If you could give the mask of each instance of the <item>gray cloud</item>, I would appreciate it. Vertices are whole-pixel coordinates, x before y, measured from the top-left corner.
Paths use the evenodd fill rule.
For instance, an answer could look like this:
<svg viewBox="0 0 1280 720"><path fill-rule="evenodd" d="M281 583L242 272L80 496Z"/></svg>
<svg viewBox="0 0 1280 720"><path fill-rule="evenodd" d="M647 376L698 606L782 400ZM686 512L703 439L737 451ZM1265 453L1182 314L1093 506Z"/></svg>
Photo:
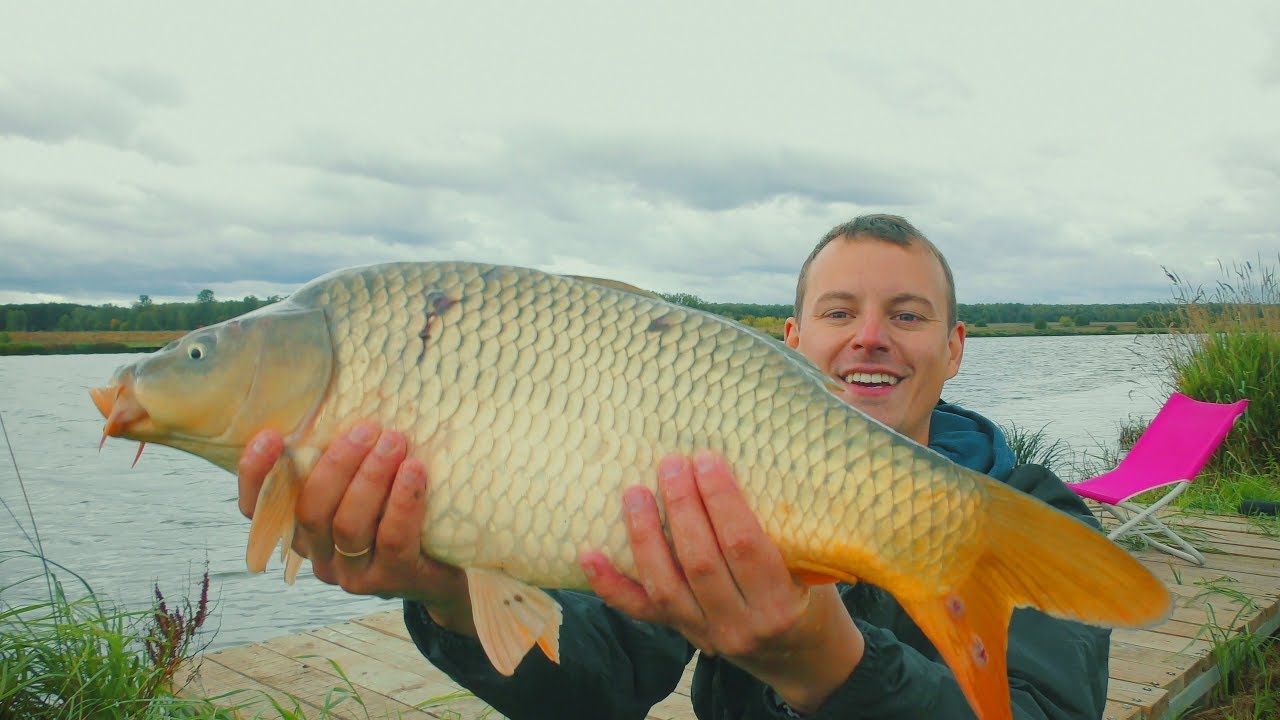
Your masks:
<svg viewBox="0 0 1280 720"><path fill-rule="evenodd" d="M368 145L356 148L336 141L328 134L316 135L281 153L289 161L335 173L370 178L390 184L535 198L545 202L545 190L593 184L617 186L651 198L671 201L714 212L755 204L790 195L812 201L869 204L906 204L923 202L927 196L924 185L891 168L868 159L774 143L762 147L689 136L639 136L585 137L551 130L513 134L459 158L455 147L426 149Z"/></svg>
<svg viewBox="0 0 1280 720"><path fill-rule="evenodd" d="M153 111L182 105L183 96L180 86L174 78L147 69L131 68L107 71L76 79L41 76L0 77L0 137L16 136L42 143L59 144L79 139L139 153L153 159L171 163L186 162L190 157L156 132L148 125L148 114Z"/></svg>

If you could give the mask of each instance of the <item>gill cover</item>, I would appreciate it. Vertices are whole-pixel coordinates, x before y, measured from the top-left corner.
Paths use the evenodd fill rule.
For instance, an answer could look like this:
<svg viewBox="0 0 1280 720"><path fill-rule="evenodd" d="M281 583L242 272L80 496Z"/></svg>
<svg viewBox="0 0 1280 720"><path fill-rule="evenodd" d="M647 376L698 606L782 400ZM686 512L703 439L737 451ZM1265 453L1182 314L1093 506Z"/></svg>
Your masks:
<svg viewBox="0 0 1280 720"><path fill-rule="evenodd" d="M132 393L149 418L144 439L181 447L223 464L200 444L241 449L257 431L270 427L288 436L309 420L327 391L333 367L333 351L323 310L272 307L267 311L253 313L190 333L139 363L134 372Z"/></svg>

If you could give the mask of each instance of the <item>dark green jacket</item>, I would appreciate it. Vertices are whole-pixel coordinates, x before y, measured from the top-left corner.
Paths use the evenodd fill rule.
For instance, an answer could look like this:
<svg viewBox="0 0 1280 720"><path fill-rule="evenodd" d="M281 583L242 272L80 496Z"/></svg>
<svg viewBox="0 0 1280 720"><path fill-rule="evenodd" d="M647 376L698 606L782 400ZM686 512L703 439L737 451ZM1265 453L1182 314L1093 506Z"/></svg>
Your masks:
<svg viewBox="0 0 1280 720"><path fill-rule="evenodd" d="M551 663L539 652L530 653L510 679L494 672L478 641L441 630L418 604L405 603L406 626L415 643L431 663L512 720L547 718L644 718L653 705L670 695L695 650L682 636L667 628L635 621L607 607L592 594L551 590L564 609L560 643L561 666ZM865 656L849 679L812 718L924 718L942 720L974 717L952 674L922 633L889 594L867 584L840 587L844 601L865 639ZM1014 612L1009 631L1008 665L1015 719L1096 720L1102 716L1108 679L1109 631L1048 617L1036 611L1021 609ZM967 466L979 470L1097 525L1083 502L1052 473L1037 465L1013 466L1013 457L1002 434L988 419L952 405L939 404L931 421L930 447ZM749 720L793 717L769 688L722 659L699 657L692 684L693 708L701 720Z"/></svg>

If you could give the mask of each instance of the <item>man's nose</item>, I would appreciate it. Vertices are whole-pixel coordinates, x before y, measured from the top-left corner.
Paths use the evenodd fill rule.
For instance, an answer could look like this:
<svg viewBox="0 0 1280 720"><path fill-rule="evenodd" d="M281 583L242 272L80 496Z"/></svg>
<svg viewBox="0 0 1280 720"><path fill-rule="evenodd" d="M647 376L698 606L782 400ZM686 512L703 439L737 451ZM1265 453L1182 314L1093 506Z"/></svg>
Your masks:
<svg viewBox="0 0 1280 720"><path fill-rule="evenodd" d="M850 342L852 347L871 350L883 349L887 347L888 340L885 331L885 325L883 320L877 317L864 315L859 320L855 326L855 330Z"/></svg>

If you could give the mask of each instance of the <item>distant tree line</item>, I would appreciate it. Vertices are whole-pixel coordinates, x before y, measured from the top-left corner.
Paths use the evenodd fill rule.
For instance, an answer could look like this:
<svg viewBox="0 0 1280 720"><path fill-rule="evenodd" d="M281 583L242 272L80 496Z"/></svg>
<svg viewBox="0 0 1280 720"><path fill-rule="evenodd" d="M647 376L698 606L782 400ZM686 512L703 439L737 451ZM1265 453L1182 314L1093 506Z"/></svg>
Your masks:
<svg viewBox="0 0 1280 720"><path fill-rule="evenodd" d="M1167 327L1174 317L1175 305L1154 303L1096 304L1049 304L995 303L967 304L958 304L958 317L967 324L978 325L997 323L1061 323L1064 318L1072 325L1088 325L1094 323L1133 322L1142 327ZM721 303L705 301L695 295L685 293L661 294L668 301L738 319L785 318L793 314L793 306L788 304Z"/></svg>
<svg viewBox="0 0 1280 720"><path fill-rule="evenodd" d="M142 295L129 307L112 304L94 306L68 303L40 303L0 305L0 331L20 332L31 331L188 330L217 323L281 300L281 295L261 299L251 295L238 300L217 300L210 289L200 291L194 302L154 303L148 295ZM1094 323L1135 322L1141 327L1160 328L1169 326L1176 316L1173 304L1141 303L1117 304L1054 304L984 303L958 305L959 318L968 324L979 326L991 323L1063 323L1086 325ZM688 293L659 294L668 301L744 321L787 317L792 314L792 304L727 303L710 302Z"/></svg>
<svg viewBox="0 0 1280 720"><path fill-rule="evenodd" d="M195 302L154 303L148 295L142 295L129 307L111 304L93 306L67 303L37 303L0 305L0 331L22 332L52 331L169 330L189 330L223 321L280 300L280 295L261 299L251 295L239 300L217 300L212 290L205 289L198 294Z"/></svg>

